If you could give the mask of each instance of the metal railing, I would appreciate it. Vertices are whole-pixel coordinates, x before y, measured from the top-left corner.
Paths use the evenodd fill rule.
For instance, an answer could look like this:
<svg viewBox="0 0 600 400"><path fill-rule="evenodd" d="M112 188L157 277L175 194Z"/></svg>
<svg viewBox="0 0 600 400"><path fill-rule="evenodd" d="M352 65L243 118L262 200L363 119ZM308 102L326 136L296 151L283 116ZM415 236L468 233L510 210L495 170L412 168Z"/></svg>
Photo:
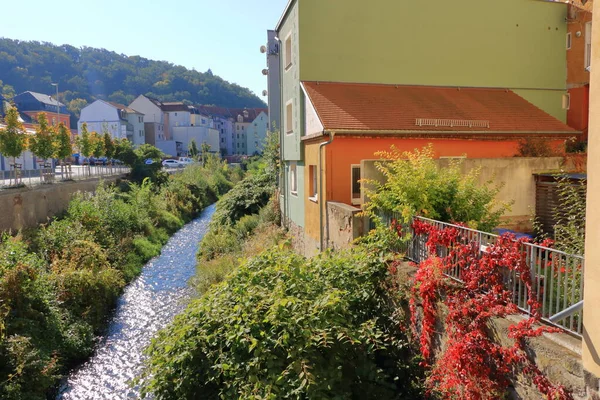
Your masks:
<svg viewBox="0 0 600 400"><path fill-rule="evenodd" d="M18 170L16 182L15 180L15 171L4 171L0 170L0 190L10 188L16 186L26 186L31 187L44 184L56 183L64 181L75 180L82 180L94 178L100 178L117 176L129 173L130 168L122 165L116 165L112 166L104 165L89 166L75 165L70 166L65 166L63 170L59 165L54 168L48 169Z"/></svg>
<svg viewBox="0 0 600 400"><path fill-rule="evenodd" d="M582 335L583 303L583 287L584 257L563 252L536 244L523 242L520 247L525 261L529 268L532 279L531 283L534 293L529 293L523 281L516 270L504 270L504 284L512 293L512 300L519 309L527 314L531 311L528 304L529 296L533 295L540 304L541 317L544 322L557 326L579 337ZM489 246L495 244L499 236L494 234L420 217L414 217L439 229L452 228L458 230L457 244L470 245L479 250L480 258L488 250ZM412 233L411 239L407 242L404 251L407 258L414 262L419 263L433 255L427 245L427 234L415 235L411 228L407 227ZM460 266L456 259L452 261L453 267L446 271L446 275L460 282L463 269L470 266ZM437 257L447 257L452 254L449 248L438 245L435 252ZM392 216L386 219L391 222Z"/></svg>

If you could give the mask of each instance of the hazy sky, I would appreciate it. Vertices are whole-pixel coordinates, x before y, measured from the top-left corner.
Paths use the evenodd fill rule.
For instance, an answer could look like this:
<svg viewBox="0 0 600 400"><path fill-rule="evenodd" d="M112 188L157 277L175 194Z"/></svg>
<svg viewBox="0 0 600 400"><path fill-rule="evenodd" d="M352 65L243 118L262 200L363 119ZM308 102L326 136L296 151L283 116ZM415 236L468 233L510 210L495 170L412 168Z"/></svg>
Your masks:
<svg viewBox="0 0 600 400"><path fill-rule="evenodd" d="M60 45L65 44L103 48L130 56L137 55L151 59L167 61L203 72L210 68L216 74L227 80L249 88L266 101L262 94L267 85L265 76L260 71L267 66L265 55L259 52L260 46L266 43L266 30L274 28L288 0L201 0L179 1L155 0L18 0L13 1L2 1L2 21L0 25L0 36L13 39L45 41Z"/></svg>

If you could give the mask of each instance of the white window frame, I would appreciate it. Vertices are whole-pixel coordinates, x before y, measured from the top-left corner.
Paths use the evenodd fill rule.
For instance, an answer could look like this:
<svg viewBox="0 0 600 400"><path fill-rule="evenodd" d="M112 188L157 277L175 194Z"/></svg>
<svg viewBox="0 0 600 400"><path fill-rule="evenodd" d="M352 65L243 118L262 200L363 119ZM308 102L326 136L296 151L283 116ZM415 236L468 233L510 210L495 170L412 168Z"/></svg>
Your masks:
<svg viewBox="0 0 600 400"><path fill-rule="evenodd" d="M284 61L286 62L285 67L285 72L287 72L292 67L293 63L292 50L293 46L292 41L292 36L291 31L286 37L284 41L284 56L285 54ZM289 47L288 45L289 42Z"/></svg>
<svg viewBox="0 0 600 400"><path fill-rule="evenodd" d="M584 65L584 69L588 69L591 65L591 57L592 47L591 43L592 39L592 22L587 22L585 25L585 42Z"/></svg>
<svg viewBox="0 0 600 400"><path fill-rule="evenodd" d="M562 103L562 108L569 111L571 102L571 97L570 93L565 93L567 94L563 94Z"/></svg>
<svg viewBox="0 0 600 400"><path fill-rule="evenodd" d="M353 189L354 183L353 173L355 168L359 168L359 181L360 179L361 165L359 164L352 164L351 167L350 181L351 189L351 204L356 205L361 204L362 200L362 196L361 189L359 189L359 197L355 198Z"/></svg>
<svg viewBox="0 0 600 400"><path fill-rule="evenodd" d="M294 130L293 121L294 123L293 114L293 100L289 100L286 104L285 113L285 122L286 126L285 127L286 135L288 135L293 134Z"/></svg>
<svg viewBox="0 0 600 400"><path fill-rule="evenodd" d="M566 49L569 50L571 49L572 45L572 33L570 32L568 32L566 36Z"/></svg>
<svg viewBox="0 0 600 400"><path fill-rule="evenodd" d="M309 185L308 189L309 191L309 195L308 199L313 202L317 203L318 201L319 190L318 177L318 170L317 165L308 165L309 172L308 170L309 176ZM311 185L312 182L312 187Z"/></svg>
<svg viewBox="0 0 600 400"><path fill-rule="evenodd" d="M290 162L289 175L290 193L293 195L297 196L298 192L298 188L297 169L297 164L294 160L294 162Z"/></svg>

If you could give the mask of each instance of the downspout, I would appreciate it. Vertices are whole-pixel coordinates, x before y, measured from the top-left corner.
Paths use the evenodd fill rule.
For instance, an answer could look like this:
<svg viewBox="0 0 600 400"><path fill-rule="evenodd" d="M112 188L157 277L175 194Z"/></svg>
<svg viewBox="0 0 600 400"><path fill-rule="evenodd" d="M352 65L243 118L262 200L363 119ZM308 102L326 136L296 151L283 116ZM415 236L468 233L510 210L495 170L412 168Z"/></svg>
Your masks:
<svg viewBox="0 0 600 400"><path fill-rule="evenodd" d="M324 251L324 228L323 224L324 220L324 212L326 211L327 204L323 204L326 197L323 191L323 170L322 149L333 142L335 133L333 132L329 132L329 140L320 144L319 147L318 163L319 173L319 190L318 195L319 199L319 210L320 232L320 251ZM324 130L323 133L327 133ZM325 206L325 210L324 210L323 206Z"/></svg>

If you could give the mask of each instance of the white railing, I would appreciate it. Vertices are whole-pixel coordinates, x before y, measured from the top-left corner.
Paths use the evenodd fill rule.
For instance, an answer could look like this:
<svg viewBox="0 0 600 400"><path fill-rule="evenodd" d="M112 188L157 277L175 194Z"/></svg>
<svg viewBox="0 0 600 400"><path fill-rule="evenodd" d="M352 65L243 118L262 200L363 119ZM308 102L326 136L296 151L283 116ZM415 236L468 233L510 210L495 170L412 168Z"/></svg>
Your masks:
<svg viewBox="0 0 600 400"><path fill-rule="evenodd" d="M7 189L16 186L28 186L30 187L43 184L55 183L63 181L111 177L128 174L131 168L121 165L116 165L112 166L106 165L87 166L75 165L73 166L64 166L64 170L59 166L49 169L21 170L17 171L17 178L15 182L15 171L0 171L0 189Z"/></svg>

